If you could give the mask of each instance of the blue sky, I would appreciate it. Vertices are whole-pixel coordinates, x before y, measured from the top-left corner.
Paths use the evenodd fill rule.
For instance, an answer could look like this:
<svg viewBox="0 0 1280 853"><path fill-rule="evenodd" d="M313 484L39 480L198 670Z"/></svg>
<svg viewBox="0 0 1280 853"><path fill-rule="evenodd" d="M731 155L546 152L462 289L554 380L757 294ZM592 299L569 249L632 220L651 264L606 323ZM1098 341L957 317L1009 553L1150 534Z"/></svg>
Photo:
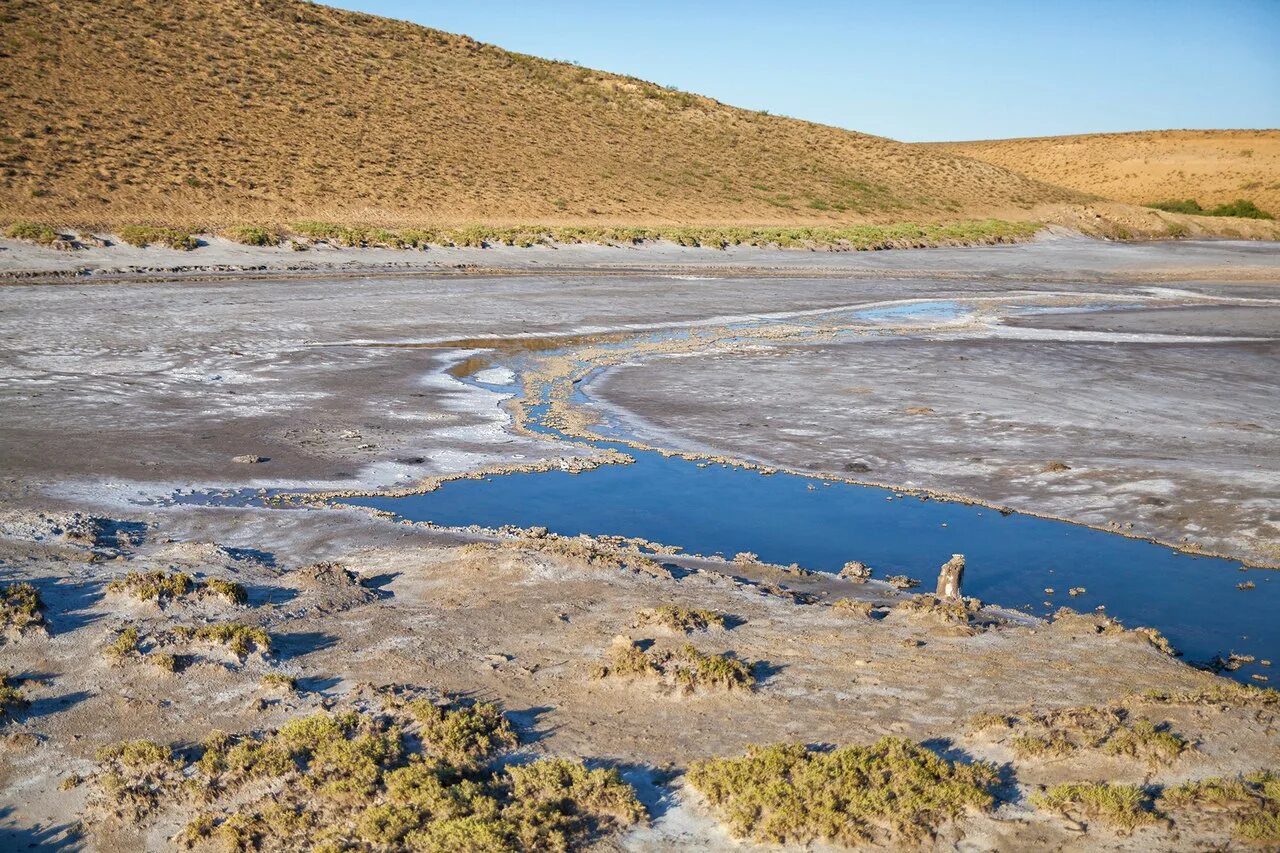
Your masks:
<svg viewBox="0 0 1280 853"><path fill-rule="evenodd" d="M1026 2L838 2L822 0L720 2L541 0L470 0L466 2L395 0L339 0L330 4L458 32L513 50L635 76L711 96L724 102L911 141L947 140L1167 128L1280 128L1280 0L1143 0Z"/></svg>

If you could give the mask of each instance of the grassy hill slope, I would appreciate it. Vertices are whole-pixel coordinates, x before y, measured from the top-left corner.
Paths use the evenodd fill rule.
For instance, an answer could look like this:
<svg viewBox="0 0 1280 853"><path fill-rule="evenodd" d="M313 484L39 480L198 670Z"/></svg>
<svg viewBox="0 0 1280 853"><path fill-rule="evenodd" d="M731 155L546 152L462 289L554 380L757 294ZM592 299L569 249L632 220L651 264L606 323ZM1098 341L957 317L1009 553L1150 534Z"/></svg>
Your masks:
<svg viewBox="0 0 1280 853"><path fill-rule="evenodd" d="M951 153L746 110L630 78L521 55L420 26L288 0L0 0L0 218L112 227L137 222L203 226L312 219L389 225L483 221L808 224L952 220L991 215L1022 219L1034 205L1074 202L1078 194L1025 177L1011 169Z"/></svg>
<svg viewBox="0 0 1280 853"><path fill-rule="evenodd" d="M1173 199L1194 199L1206 207L1245 198L1255 202L1261 208L1280 216L1280 130L1181 130L1051 137L921 145L926 150L966 155L1010 168L1047 182L1133 204L1143 204Z"/></svg>

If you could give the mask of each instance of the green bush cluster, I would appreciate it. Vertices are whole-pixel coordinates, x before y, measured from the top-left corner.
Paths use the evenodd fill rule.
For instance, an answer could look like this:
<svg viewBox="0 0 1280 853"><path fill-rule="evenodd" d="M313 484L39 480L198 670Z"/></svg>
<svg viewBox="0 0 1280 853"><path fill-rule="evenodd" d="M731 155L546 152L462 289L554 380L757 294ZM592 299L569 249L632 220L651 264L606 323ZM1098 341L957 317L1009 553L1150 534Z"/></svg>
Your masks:
<svg viewBox="0 0 1280 853"><path fill-rule="evenodd" d="M1236 217L1269 220L1274 219L1273 214L1259 209L1252 200L1242 199L1210 208L1204 208L1195 199L1176 199L1149 203L1148 207L1169 212L1195 215Z"/></svg>
<svg viewBox="0 0 1280 853"><path fill-rule="evenodd" d="M17 239L35 243L39 245L50 246L61 237L59 233L49 226L32 222L20 221L9 225L5 230L5 236L13 239Z"/></svg>
<svg viewBox="0 0 1280 853"><path fill-rule="evenodd" d="M254 246L279 246L283 241L283 236L273 229L260 226L248 225L239 225L224 230L221 235L237 243Z"/></svg>
<svg viewBox="0 0 1280 853"><path fill-rule="evenodd" d="M19 632L44 624L43 610L44 606L38 590L32 584L25 582L17 582L8 584L0 585L0 629L5 630L13 629Z"/></svg>
<svg viewBox="0 0 1280 853"><path fill-rule="evenodd" d="M1190 807L1209 807L1227 814L1232 824L1232 835L1241 840L1271 845L1280 844L1280 773L1273 771L1259 771L1236 778L1228 779L1217 777L1186 783L1166 789L1161 795L1158 804L1162 811L1173 812Z"/></svg>
<svg viewBox="0 0 1280 853"><path fill-rule="evenodd" d="M1156 821L1150 795L1142 786L1087 782L1056 785L1031 798L1032 804L1038 807L1063 813L1076 812L1088 817L1099 820L1122 832L1129 832L1138 827Z"/></svg>
<svg viewBox="0 0 1280 853"><path fill-rule="evenodd" d="M846 746L824 752L798 744L749 747L744 757L711 759L693 763L688 774L689 783L704 795L735 835L766 843L803 844L824 840L854 846L883 837L916 841L932 837L940 823L960 818L969 810L988 811L995 805L992 790L998 781L996 767L985 763L963 764L946 760L910 740L887 736L869 746Z"/></svg>
<svg viewBox="0 0 1280 853"><path fill-rule="evenodd" d="M270 635L262 628L239 623L223 622L193 627L180 627L175 630L175 635L185 641L201 641L226 646L236 657L243 658L253 651L264 654L269 653L271 649Z"/></svg>
<svg viewBox="0 0 1280 853"><path fill-rule="evenodd" d="M725 628L725 616L712 610L687 608L676 605L669 604L640 611L637 615L637 625L658 625L674 632L685 633Z"/></svg>
<svg viewBox="0 0 1280 853"><path fill-rule="evenodd" d="M142 249L155 243L169 248L187 251L195 249L199 244L197 239L192 232L186 230L152 226L125 226L119 231L119 236L124 242Z"/></svg>
<svg viewBox="0 0 1280 853"><path fill-rule="evenodd" d="M277 731L236 736L215 731L200 744L175 755L168 747L148 742L129 742L102 750L91 796L112 812L137 819L169 804L199 805L202 809L175 839L184 848L212 841L234 850L340 849L473 851L564 850L587 843L600 834L644 820L645 810L614 769L589 769L580 761L546 758L522 765L502 766L491 763L499 749L514 744L514 737L462 737L464 762L454 763L432 747L439 726L509 733L507 720L494 724L492 706L448 706L437 714L412 703L388 707L383 714L358 712L320 713L292 720Z"/></svg>
<svg viewBox="0 0 1280 853"><path fill-rule="evenodd" d="M109 591L125 594L142 601L165 603L194 594L221 596L230 603L239 605L247 603L247 593L241 584L219 578L210 578L198 580L186 573L155 570L147 572L130 572L123 577L113 581L108 586Z"/></svg>
<svg viewBox="0 0 1280 853"><path fill-rule="evenodd" d="M728 654L704 654L688 642L673 650L654 649L646 652L636 642L620 637L611 647L604 663L594 669L595 678L660 678L677 688L690 692L704 688L728 690L750 690L755 687L756 679L751 666L745 662Z"/></svg>
<svg viewBox="0 0 1280 853"><path fill-rule="evenodd" d="M0 722L11 716L13 712L27 707L29 703L24 693L12 680L8 672L2 672L0 676Z"/></svg>
<svg viewBox="0 0 1280 853"><path fill-rule="evenodd" d="M1143 717L1129 722L1127 713L1123 708L1083 706L1021 716L1007 715L999 718L1006 728L1018 732L1010 743L1016 756L1021 759L1061 758L1082 749L1099 749L1108 755L1133 758L1154 765L1171 763L1193 747L1180 735L1170 730L1167 724L1157 724Z"/></svg>
<svg viewBox="0 0 1280 853"><path fill-rule="evenodd" d="M518 743L517 737L509 722L495 704L480 702L467 706L442 707L426 700L418 700L407 705L407 709L418 724L421 739L443 758L457 765L463 765L483 759L495 750L513 747Z"/></svg>

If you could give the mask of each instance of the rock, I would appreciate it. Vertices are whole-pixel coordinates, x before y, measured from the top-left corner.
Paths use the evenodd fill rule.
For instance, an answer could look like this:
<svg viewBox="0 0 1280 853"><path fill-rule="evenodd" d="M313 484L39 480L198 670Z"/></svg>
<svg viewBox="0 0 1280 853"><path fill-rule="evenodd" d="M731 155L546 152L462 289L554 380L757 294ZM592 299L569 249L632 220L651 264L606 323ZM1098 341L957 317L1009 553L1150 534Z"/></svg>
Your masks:
<svg viewBox="0 0 1280 853"><path fill-rule="evenodd" d="M1065 462L1055 460L1048 463L1042 468L1042 473L1057 473L1072 470Z"/></svg>
<svg viewBox="0 0 1280 853"><path fill-rule="evenodd" d="M951 558L941 567L935 593L937 597L946 600L960 599L962 595L961 589L963 576L965 568L965 558L963 554L953 554Z"/></svg>
<svg viewBox="0 0 1280 853"><path fill-rule="evenodd" d="M269 462L269 458L257 455L247 454L233 457L233 462L241 464L254 464Z"/></svg>
<svg viewBox="0 0 1280 853"><path fill-rule="evenodd" d="M839 572L839 576L845 579L857 582L862 582L871 577L872 573L871 569L863 563L855 560L847 562Z"/></svg>
<svg viewBox="0 0 1280 853"><path fill-rule="evenodd" d="M885 581L896 589L903 590L920 586L920 581L916 579L903 575L894 575L886 578Z"/></svg>

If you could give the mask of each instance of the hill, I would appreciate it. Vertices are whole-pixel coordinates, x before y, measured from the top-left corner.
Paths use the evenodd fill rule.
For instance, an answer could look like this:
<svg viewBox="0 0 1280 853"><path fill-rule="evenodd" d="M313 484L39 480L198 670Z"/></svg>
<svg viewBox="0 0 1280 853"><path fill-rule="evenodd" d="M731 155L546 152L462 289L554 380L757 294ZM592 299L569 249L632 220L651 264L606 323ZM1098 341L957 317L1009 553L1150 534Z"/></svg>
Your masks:
<svg viewBox="0 0 1280 853"><path fill-rule="evenodd" d="M634 79L518 54L421 26L289 0L98 0L94 3L3 0L0 82L5 127L0 142L0 218L115 227L129 223L206 226L305 219L397 225L439 222L566 222L815 224L951 220L991 215L1025 219L1036 204L1074 202L1079 194L1034 180L1003 166L855 132L730 107L713 100Z"/></svg>
<svg viewBox="0 0 1280 853"><path fill-rule="evenodd" d="M1042 181L1137 205L1174 199L1194 199L1205 207L1229 203L1242 198L1252 200L1259 207L1280 216L1280 130L1179 130L1016 139L921 145L926 150L969 156L1021 172Z"/></svg>

